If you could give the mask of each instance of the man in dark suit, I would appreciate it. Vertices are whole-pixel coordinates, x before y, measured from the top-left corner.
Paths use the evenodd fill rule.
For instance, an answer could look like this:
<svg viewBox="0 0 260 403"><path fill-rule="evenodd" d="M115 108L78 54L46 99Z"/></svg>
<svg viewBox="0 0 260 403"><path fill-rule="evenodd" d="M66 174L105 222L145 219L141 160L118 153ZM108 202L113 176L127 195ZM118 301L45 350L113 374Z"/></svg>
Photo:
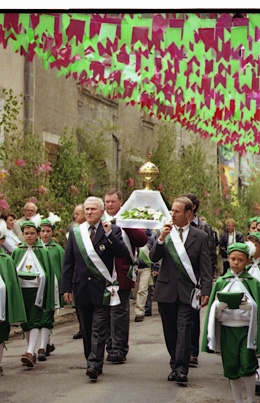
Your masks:
<svg viewBox="0 0 260 403"><path fill-rule="evenodd" d="M154 299L158 302L158 306L161 317L166 345L171 358L170 363L172 371L168 377L168 381L175 381L181 384L187 384L190 358L191 332L191 325L195 310L191 304L191 297L192 293L195 289L195 283L191 279L193 274L197 286L201 287L201 306L207 305L212 285L212 278L210 269L211 265L207 238L207 234L189 224L192 212L192 202L186 197L179 197L173 201L172 208L172 224L164 224L160 235L153 247L150 253L150 259L154 262L158 261L162 259L158 277L155 288Z"/></svg>
<svg viewBox="0 0 260 403"><path fill-rule="evenodd" d="M200 204L199 200L195 194L191 193L181 195L189 198L192 202L193 208L190 220L190 225L195 227L207 233L208 237L207 239L208 241L210 255L211 265L208 269L212 271L212 281L216 271L217 261L216 244L214 235L212 229L209 224L201 220L196 214L198 210ZM193 318L191 330L191 348L190 363L190 367L196 368L198 365L199 348L200 330L200 310L197 310Z"/></svg>
<svg viewBox="0 0 260 403"><path fill-rule="evenodd" d="M111 308L110 317L110 327L108 330L108 336L106 349L108 353L107 361L112 362L114 364L120 364L125 363L129 348L130 309L129 298L131 289L135 287L135 282L128 278L128 273L132 260L126 257L121 258L115 257L115 266L118 278L119 286L119 294L121 303ZM136 253L136 249L145 245L148 239L144 229L132 228L122 228L122 236L124 241L128 248L130 256L134 258ZM122 194L118 189L113 188L107 190L104 197L105 213L104 215L107 220L115 220L114 215L115 217L122 205L123 201Z"/></svg>
<svg viewBox="0 0 260 403"><path fill-rule="evenodd" d="M72 303L72 285L74 270L76 270L73 289L77 303L83 337L84 351L87 362L87 374L91 380L96 381L98 376L102 371L107 330L109 324L110 306L114 306L120 303L120 299L118 295L118 285L114 263L114 256L121 257L128 256L129 252L122 239L121 230L118 226L113 225L108 221L101 221L104 211L104 205L102 199L94 197L90 197L85 200L84 205L86 220L87 221L71 229L66 247L62 271L61 292L64 296L64 300L68 303Z"/></svg>
<svg viewBox="0 0 260 403"><path fill-rule="evenodd" d="M220 252L223 262L223 271L222 275L226 274L227 271L230 266L229 263L227 256L227 249L230 244L238 242L242 243L244 242L244 238L243 234L235 229L236 225L236 221L234 219L230 218L225 221L225 229L220 235L220 239L219 244L220 248Z"/></svg>

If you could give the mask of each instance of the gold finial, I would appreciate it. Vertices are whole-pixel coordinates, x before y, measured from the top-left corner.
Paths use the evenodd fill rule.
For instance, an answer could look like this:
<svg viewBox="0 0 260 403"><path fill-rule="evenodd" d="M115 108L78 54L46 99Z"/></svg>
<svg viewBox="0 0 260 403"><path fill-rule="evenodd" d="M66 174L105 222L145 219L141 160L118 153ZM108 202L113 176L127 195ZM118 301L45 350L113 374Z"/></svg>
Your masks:
<svg viewBox="0 0 260 403"><path fill-rule="evenodd" d="M152 154L149 152L147 156L147 162L144 164L139 168L139 173L140 175L143 179L145 183L145 190L152 190L151 183L152 182L157 178L159 174L159 170L156 165L151 162Z"/></svg>

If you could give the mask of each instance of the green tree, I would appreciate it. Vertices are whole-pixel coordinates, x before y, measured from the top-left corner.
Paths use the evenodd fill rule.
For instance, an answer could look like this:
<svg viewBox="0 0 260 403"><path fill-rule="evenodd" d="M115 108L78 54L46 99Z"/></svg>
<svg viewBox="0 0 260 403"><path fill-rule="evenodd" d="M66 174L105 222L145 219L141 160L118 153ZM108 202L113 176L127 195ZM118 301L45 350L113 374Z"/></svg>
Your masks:
<svg viewBox="0 0 260 403"><path fill-rule="evenodd" d="M35 200L42 214L45 214L49 209L53 208L54 201L51 190L49 186L49 171L47 171L46 158L44 147L38 135L32 133L24 137L20 132L8 137L8 141L1 144L0 149L0 160L4 170L6 173L5 177L2 181L1 186L3 193L5 194L13 212L20 217L24 204L29 200Z"/></svg>
<svg viewBox="0 0 260 403"><path fill-rule="evenodd" d="M57 210L62 217L63 229L72 219L72 215L75 205L83 203L89 194L89 185L91 182L91 178L89 174L88 168L86 165L86 153L78 150L76 139L72 135L68 137L64 136L60 139L58 150L52 161L52 172L50 176L50 184L56 203Z"/></svg>

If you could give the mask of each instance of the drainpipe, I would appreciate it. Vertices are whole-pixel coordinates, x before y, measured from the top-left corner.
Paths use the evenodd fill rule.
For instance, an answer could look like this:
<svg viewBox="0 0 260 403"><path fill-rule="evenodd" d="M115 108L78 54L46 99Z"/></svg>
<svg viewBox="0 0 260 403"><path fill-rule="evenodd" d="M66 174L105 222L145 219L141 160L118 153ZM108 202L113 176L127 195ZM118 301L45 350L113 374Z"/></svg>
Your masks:
<svg viewBox="0 0 260 403"><path fill-rule="evenodd" d="M24 97L24 135L28 135L30 132L30 63L28 60L28 53L25 58L24 73L24 86L25 90Z"/></svg>

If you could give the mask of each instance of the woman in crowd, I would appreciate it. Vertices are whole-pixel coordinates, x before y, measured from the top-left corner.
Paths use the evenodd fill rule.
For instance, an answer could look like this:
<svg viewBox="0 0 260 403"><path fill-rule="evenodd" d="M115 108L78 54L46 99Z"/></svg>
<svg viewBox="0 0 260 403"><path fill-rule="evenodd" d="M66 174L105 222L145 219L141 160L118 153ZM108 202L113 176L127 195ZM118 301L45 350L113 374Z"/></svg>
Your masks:
<svg viewBox="0 0 260 403"><path fill-rule="evenodd" d="M5 211L3 213L2 211L0 218L2 218L6 223L7 228L6 233L6 237L4 242L2 246L6 253L10 255L11 255L13 251L21 242L14 232L13 231L14 224L16 219L15 215L11 212Z"/></svg>

